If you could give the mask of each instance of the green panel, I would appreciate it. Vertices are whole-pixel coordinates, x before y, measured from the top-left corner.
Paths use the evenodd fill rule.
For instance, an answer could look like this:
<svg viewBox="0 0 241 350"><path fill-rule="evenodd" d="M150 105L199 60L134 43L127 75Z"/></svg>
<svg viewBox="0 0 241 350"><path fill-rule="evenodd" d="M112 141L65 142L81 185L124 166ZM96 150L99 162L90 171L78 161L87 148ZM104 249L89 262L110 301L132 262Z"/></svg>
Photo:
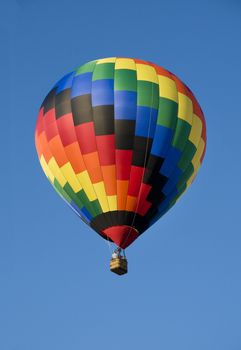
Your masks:
<svg viewBox="0 0 241 350"><path fill-rule="evenodd" d="M124 69L117 69L115 71L114 90L125 91L137 91L137 78L136 71L132 70Z"/></svg>
<svg viewBox="0 0 241 350"><path fill-rule="evenodd" d="M77 69L76 67L76 75L83 74L81 73L93 72L96 64L97 60L93 60L95 61L91 61L83 65L78 67Z"/></svg>
<svg viewBox="0 0 241 350"><path fill-rule="evenodd" d="M62 190L62 187L58 184L60 183L54 183L55 187L62 192L60 192L70 204L71 200L82 210L83 206L87 209L90 214L94 217L101 213L102 213L102 211L99 203L98 200L90 201L83 190L81 190L77 193L74 192L71 187L67 182Z"/></svg>
<svg viewBox="0 0 241 350"><path fill-rule="evenodd" d="M97 64L94 69L93 74L92 80L109 79L114 79L114 74L115 70L114 69L115 63L104 63L102 64Z"/></svg>
<svg viewBox="0 0 241 350"><path fill-rule="evenodd" d="M72 189L70 185L67 182L64 187L64 191L68 194L71 199L79 208L80 209L84 208L83 207L83 205L79 198L77 197L75 193Z"/></svg>
<svg viewBox="0 0 241 350"><path fill-rule="evenodd" d="M179 192L181 188L185 183L186 185L186 183L193 173L194 172L194 168L191 162L188 167L185 171L184 173L178 182L176 188L177 186L177 188Z"/></svg>
<svg viewBox="0 0 241 350"><path fill-rule="evenodd" d="M65 199L69 204L71 201L71 199L64 190L56 179L54 179L54 184L53 184L55 189L61 196L65 198Z"/></svg>
<svg viewBox="0 0 241 350"><path fill-rule="evenodd" d="M178 164L178 167L184 172L185 170L191 162L196 151L197 150L194 144L189 140L188 140L186 144L183 152Z"/></svg>
<svg viewBox="0 0 241 350"><path fill-rule="evenodd" d="M158 115L157 124L158 124L165 127L173 129L175 128L177 122L178 104L174 101L161 97L159 97L159 104Z"/></svg>
<svg viewBox="0 0 241 350"><path fill-rule="evenodd" d="M77 198L78 198L91 215L93 217L97 215L94 209L94 208L83 190L81 190L77 193L76 194Z"/></svg>
<svg viewBox="0 0 241 350"><path fill-rule="evenodd" d="M183 150L185 146L189 136L191 128L191 125L189 124L185 121L179 118L178 118L175 131L174 137L172 143L173 147L174 147L181 151Z"/></svg>
<svg viewBox="0 0 241 350"><path fill-rule="evenodd" d="M158 109L159 103L159 85L156 84L151 82L145 81L137 80L137 105L140 106L144 106L152 108Z"/></svg>
<svg viewBox="0 0 241 350"><path fill-rule="evenodd" d="M102 213L103 212L100 205L98 200L93 200L95 201L90 202L92 207L96 214L94 215L96 216Z"/></svg>
<svg viewBox="0 0 241 350"><path fill-rule="evenodd" d="M178 194L171 200L169 204L169 208L168 210L175 204L177 200L185 190L187 186L186 187L186 183L184 183L180 188L179 190L178 188Z"/></svg>

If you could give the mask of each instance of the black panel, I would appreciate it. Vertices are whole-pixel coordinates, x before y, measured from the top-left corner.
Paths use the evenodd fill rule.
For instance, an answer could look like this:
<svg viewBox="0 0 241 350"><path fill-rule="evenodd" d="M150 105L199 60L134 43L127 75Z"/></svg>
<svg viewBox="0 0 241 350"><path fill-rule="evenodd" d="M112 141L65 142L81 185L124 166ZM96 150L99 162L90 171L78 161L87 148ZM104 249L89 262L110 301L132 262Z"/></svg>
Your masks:
<svg viewBox="0 0 241 350"><path fill-rule="evenodd" d="M143 182L147 184L153 184L156 177L158 177L163 185L164 184L165 184L167 180L167 178L159 173L159 171L164 161L164 159L160 157L155 156L150 154L148 158L148 159L144 175Z"/></svg>
<svg viewBox="0 0 241 350"><path fill-rule="evenodd" d="M116 149L128 150L132 150L133 149L133 145L135 134L135 121L127 120L115 120L115 139Z"/></svg>
<svg viewBox="0 0 241 350"><path fill-rule="evenodd" d="M155 206L159 205L166 197L161 191L159 187L159 189L157 188L152 188L152 189L147 197L147 200L153 204Z"/></svg>
<svg viewBox="0 0 241 350"><path fill-rule="evenodd" d="M111 226L126 225L135 227L140 233L144 231L148 226L148 222L146 218L132 212L122 211L112 211L105 213L101 214L96 217L95 217L91 223L91 227L95 230L99 232L109 227L110 227L109 223L110 219L112 224ZM134 225L133 223L134 220Z"/></svg>
<svg viewBox="0 0 241 350"><path fill-rule="evenodd" d="M50 109L55 108L55 102L56 88L53 88L48 94L45 98L41 106L42 108L43 106L43 112L44 114L48 112Z"/></svg>
<svg viewBox="0 0 241 350"><path fill-rule="evenodd" d="M71 99L72 114L73 116L74 124L75 126L84 123L93 121L93 117L91 99L91 94L85 94L87 95L78 96L74 98Z"/></svg>
<svg viewBox="0 0 241 350"><path fill-rule="evenodd" d="M148 156L150 153L151 148L152 144L152 139L144 138L146 137L135 136L134 141L133 152L132 163L135 167L136 166L144 167L147 162Z"/></svg>
<svg viewBox="0 0 241 350"><path fill-rule="evenodd" d="M70 96L71 90L69 89L65 89L55 96L55 102L56 116L56 120L64 115L72 112L71 109Z"/></svg>
<svg viewBox="0 0 241 350"><path fill-rule="evenodd" d="M112 105L106 105L104 106L97 106L93 108L93 116L95 132L96 136L105 135L110 135L114 134L114 106Z"/></svg>

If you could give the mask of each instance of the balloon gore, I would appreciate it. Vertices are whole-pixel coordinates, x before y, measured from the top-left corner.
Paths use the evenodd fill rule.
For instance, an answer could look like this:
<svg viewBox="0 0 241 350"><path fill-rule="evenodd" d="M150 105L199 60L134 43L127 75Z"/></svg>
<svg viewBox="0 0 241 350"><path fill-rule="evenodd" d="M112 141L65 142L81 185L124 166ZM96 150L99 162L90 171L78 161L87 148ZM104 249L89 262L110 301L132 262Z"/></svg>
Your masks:
<svg viewBox="0 0 241 350"><path fill-rule="evenodd" d="M188 87L176 76L158 65L138 59L113 57L92 61L82 65L63 77L50 91L41 105L35 132L35 140L38 157L44 172L55 189L84 222L104 238L114 242L121 248L127 247L171 208L193 181L204 157L206 145L206 131L204 115L195 97Z"/></svg>

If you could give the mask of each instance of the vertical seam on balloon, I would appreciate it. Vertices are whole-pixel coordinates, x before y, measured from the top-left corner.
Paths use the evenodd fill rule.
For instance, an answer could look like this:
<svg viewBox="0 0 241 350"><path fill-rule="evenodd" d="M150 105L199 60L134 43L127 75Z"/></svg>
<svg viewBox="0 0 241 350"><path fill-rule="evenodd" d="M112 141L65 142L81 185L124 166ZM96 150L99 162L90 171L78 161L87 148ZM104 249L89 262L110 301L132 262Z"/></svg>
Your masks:
<svg viewBox="0 0 241 350"><path fill-rule="evenodd" d="M136 108L135 123L135 127L136 129L136 125L137 109L137 69L135 61L135 59L131 59L133 62L135 66L136 78ZM132 160L131 160L131 164L129 174L128 186L125 200L125 210L124 208L125 213L127 212L126 208L127 204L127 200L129 188L131 175ZM133 150L135 134L133 135L132 146L132 153L133 151ZM133 160L133 152L132 154L132 158Z"/></svg>
<svg viewBox="0 0 241 350"><path fill-rule="evenodd" d="M149 122L148 129L148 135L145 152L144 163L142 177L140 185L139 190L136 207L135 210L132 222L128 233L123 243L122 244L123 247L127 241L134 226L135 221L139 204L140 200L140 191L142 184L144 176L145 170L146 165L147 157L149 142L150 130L151 126L152 114L152 108L150 108ZM153 101L153 87L154 83L152 82L151 104L152 107Z"/></svg>
<svg viewBox="0 0 241 350"><path fill-rule="evenodd" d="M97 143L96 138L96 133L95 135L95 142L97 153L97 155L99 163L101 175L102 175L102 179L104 186L105 195L108 207L109 209L109 213L110 211L110 209L108 200L106 192L105 184L102 170L100 161L99 156ZM93 76L92 74L91 89L91 106L93 118L94 128L95 131L95 123L93 111L92 100L92 92L93 80ZM93 71L93 75L95 70L96 66L96 64ZM101 207L101 203L99 202L99 203ZM104 214L103 210L102 208L102 211ZM100 200L98 199L98 201ZM98 195L97 197L98 198Z"/></svg>
<svg viewBox="0 0 241 350"><path fill-rule="evenodd" d="M151 62L147 62L153 67L156 74L156 77L158 82L157 86L158 84L158 104L157 113L157 117L155 125L155 127L153 135L153 138L152 145L154 140L157 127L157 122L159 110L159 106L160 92L159 81L157 72L154 66ZM142 179L141 185L140 189L141 189L143 184L143 180L145 176L146 170L148 167L150 155L152 154L151 149L152 151L152 147L151 146L150 152L147 159L146 165ZM153 205L154 204L152 204L150 208L149 208L150 210ZM138 208L139 209L142 207Z"/></svg>
<svg viewBox="0 0 241 350"><path fill-rule="evenodd" d="M136 64L135 59L132 59L135 66L136 78L136 106L135 123L135 128L133 137L132 148L132 156L130 168L129 175L128 187L127 190L125 202L125 210L124 208L125 214L127 211L127 201L129 189L131 176L132 165L133 155L133 150L135 135L136 126L137 112L137 105L138 91L138 87L137 72L137 68Z"/></svg>
<svg viewBox="0 0 241 350"><path fill-rule="evenodd" d="M114 68L114 76L113 80L114 80L113 88L114 100L114 113L113 118L114 118L113 122L114 126L114 143L115 147L114 151L114 155L115 161L114 159L115 170L115 174L116 180L115 178L116 188L116 211L118 211L118 200L117 183L117 173L116 156L116 138L115 121L115 78L116 74L115 69L116 71L116 65L118 58L117 56L115 61Z"/></svg>

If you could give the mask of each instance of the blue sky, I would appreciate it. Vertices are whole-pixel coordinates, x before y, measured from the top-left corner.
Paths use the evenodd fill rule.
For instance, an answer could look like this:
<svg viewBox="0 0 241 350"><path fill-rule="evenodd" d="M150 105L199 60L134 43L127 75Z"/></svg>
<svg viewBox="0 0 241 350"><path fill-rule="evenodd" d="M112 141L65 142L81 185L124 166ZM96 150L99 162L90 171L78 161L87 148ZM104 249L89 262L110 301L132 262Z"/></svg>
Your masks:
<svg viewBox="0 0 241 350"><path fill-rule="evenodd" d="M240 137L241 125L240 105L241 57L240 39L241 31L241 6L239 1L177 1L104 1L60 0L46 1L17 0L2 2L0 14L1 58L1 150L1 183L0 284L0 350L39 350L120 349L211 350L241 350L241 230L240 226L241 205L240 201L241 193ZM176 74L193 90L203 108L207 123L208 145L205 160L196 180L175 207L127 250L130 267L128 275L120 278L108 271L110 253L107 243L85 226L56 194L42 173L34 147L34 131L38 109L45 95L56 81L75 67L89 60L110 56L127 56L140 58L155 62Z"/></svg>

